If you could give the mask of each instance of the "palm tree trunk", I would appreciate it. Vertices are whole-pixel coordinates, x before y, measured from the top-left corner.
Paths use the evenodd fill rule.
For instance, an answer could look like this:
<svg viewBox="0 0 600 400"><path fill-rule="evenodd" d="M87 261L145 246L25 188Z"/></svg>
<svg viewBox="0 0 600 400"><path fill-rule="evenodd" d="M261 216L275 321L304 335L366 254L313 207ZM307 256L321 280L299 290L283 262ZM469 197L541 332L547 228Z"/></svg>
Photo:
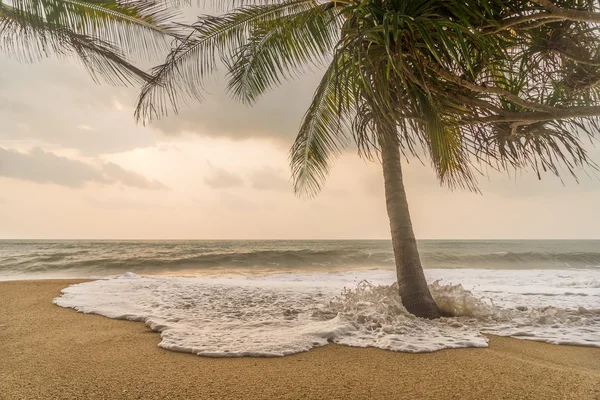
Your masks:
<svg viewBox="0 0 600 400"><path fill-rule="evenodd" d="M408 311L418 317L434 319L441 316L439 309L434 301L428 288L422 267L415 237L412 226L403 180L398 139L395 131L381 132L381 151L385 188L386 205L390 224L393 248L395 259L399 291L403 304Z"/></svg>

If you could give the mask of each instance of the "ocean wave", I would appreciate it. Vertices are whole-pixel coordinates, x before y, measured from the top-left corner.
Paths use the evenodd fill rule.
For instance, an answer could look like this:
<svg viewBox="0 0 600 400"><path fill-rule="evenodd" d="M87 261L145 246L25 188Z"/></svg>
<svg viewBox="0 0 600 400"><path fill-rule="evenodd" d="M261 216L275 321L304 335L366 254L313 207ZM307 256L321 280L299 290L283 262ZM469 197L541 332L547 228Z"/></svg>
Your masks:
<svg viewBox="0 0 600 400"><path fill-rule="evenodd" d="M494 265L539 263L562 264L565 266L600 266L600 252L500 252L484 253L454 254L446 252L437 252L435 253L424 253L423 259L428 261L440 263L465 264L490 264Z"/></svg>
<svg viewBox="0 0 600 400"><path fill-rule="evenodd" d="M131 270L148 273L152 271L221 268L263 268L268 269L368 267L393 267L394 261L392 252L372 252L345 250L315 251L310 250L257 251L199 254L193 251L146 255L109 254L95 253L90 251L68 252L59 252L47 254L29 254L21 258L9 257L0 260L0 272L7 271L30 273L77 269L86 270L97 269L117 273ZM437 268L592 268L600 266L600 253L540 253L532 252L516 253L458 254L422 252L422 262L425 267ZM598 287L600 282L590 282L591 287Z"/></svg>
<svg viewBox="0 0 600 400"><path fill-rule="evenodd" d="M277 268L324 267L372 265L393 265L392 253L372 253L337 251L314 251L310 250L278 251L263 251L237 252L200 254L192 252L176 253L161 256L157 254L150 257L142 255L111 257L95 257L88 253L90 257L78 258L70 254L60 253L48 255L30 255L25 259L3 259L0 269L19 269L25 272L42 272L52 269L87 269L93 267L100 267L106 270L142 270L164 269L168 270L243 267L267 267L272 266Z"/></svg>
<svg viewBox="0 0 600 400"><path fill-rule="evenodd" d="M237 268L274 270L307 269L324 270L346 269L351 267L394 268L394 257L391 249L381 244L345 243L325 246L321 243L280 244L275 242L265 245L230 243L193 243L97 242L90 242L76 245L72 243L44 245L31 244L13 249L9 247L3 248L0 241L0 275L10 273L40 273L64 271L101 272L115 274L131 271L148 274L175 271ZM421 248L421 258L424 268L535 269L600 268L600 252L586 251L478 251L476 246L469 247L463 243L463 248L458 247L452 248L446 244L435 247L426 245ZM590 287L600 287L600 281L589 282Z"/></svg>
<svg viewBox="0 0 600 400"><path fill-rule="evenodd" d="M407 313L398 294L392 271L334 274L286 274L261 277L213 278L141 277L134 274L71 286L63 290L63 294L54 300L57 305L113 318L142 321L161 334L161 347L171 350L216 357L263 356L281 356L300 352L332 342L357 347L371 347L404 352L427 352L450 348L473 347L487 347L487 340L482 332L556 343L565 343L600 347L600 314L586 307L597 303L587 298L559 297L543 298L502 294L493 298L486 298L458 283L467 280L463 275L448 275L446 270L446 283L434 282L430 287L434 299L448 317L432 320L421 319ZM491 281L512 277L514 284L520 286L525 280L533 287L544 286L552 276L535 279L529 271L518 271L519 275L494 271ZM491 279L480 280L478 271L470 270L471 286L477 287ZM569 278L584 277L581 271L574 271Z"/></svg>

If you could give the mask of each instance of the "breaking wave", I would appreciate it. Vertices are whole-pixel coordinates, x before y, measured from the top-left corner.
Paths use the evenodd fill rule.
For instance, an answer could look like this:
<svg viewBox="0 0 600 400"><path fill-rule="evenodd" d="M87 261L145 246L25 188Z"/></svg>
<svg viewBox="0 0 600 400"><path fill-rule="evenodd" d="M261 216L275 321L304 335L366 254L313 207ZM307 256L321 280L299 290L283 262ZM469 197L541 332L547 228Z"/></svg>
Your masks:
<svg viewBox="0 0 600 400"><path fill-rule="evenodd" d="M276 272L294 271L300 269L317 271L334 270L340 271L355 268L393 268L394 260L390 243L385 241L367 241L279 242L275 241L253 242L32 242L0 241L0 276L15 274L56 274L84 276L101 276L121 274L127 271L145 274L156 274L231 269L258 270ZM559 246L544 242L537 243L489 242L449 242L440 241L419 243L424 268L542 269L600 268L600 252L592 251L598 248L599 243L563 243ZM600 284L597 280L592 285Z"/></svg>
<svg viewBox="0 0 600 400"><path fill-rule="evenodd" d="M488 271L483 278L480 270L436 270L427 272L438 279L430 287L433 297L445 314L450 316L431 321L417 318L405 311L399 296L392 271L353 271L340 274L282 274L263 276L200 278L162 277L142 277L132 274L70 286L54 301L57 305L113 318L142 321L162 335L161 348L215 357L260 356L281 356L308 350L331 342L358 347L376 347L388 350L410 352L428 352L442 349L488 346L483 332L560 344L571 344L600 347L600 311L594 309L599 305L600 290L593 288L578 289L589 296L557 296L527 295L523 293L565 292L561 282L587 281L591 271L558 271L563 278L553 281L553 273L541 274L537 271Z"/></svg>

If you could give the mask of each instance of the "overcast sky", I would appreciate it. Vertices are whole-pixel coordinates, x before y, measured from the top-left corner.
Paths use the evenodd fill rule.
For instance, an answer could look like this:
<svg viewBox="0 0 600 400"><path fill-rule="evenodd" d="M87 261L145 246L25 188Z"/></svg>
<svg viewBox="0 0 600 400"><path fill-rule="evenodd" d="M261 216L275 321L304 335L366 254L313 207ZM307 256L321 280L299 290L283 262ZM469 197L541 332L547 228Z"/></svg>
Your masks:
<svg viewBox="0 0 600 400"><path fill-rule="evenodd" d="M52 59L30 66L0 57L0 239L22 238L155 239L387 239L389 233L379 164L362 160L351 149L340 157L323 192L310 202L293 196L287 153L319 77L317 72L270 93L252 109L227 99L223 85L211 87L212 95L202 104L193 104L182 113L146 127L136 125L133 118L136 90L94 84L76 62L65 64ZM600 180L582 175L580 185L567 178L564 184L549 174L540 182L532 173L508 174L493 173L480 179L483 195L441 189L431 168L413 161L405 167L406 183L416 234L420 238L600 238ZM600 151L591 149L593 159L600 163Z"/></svg>

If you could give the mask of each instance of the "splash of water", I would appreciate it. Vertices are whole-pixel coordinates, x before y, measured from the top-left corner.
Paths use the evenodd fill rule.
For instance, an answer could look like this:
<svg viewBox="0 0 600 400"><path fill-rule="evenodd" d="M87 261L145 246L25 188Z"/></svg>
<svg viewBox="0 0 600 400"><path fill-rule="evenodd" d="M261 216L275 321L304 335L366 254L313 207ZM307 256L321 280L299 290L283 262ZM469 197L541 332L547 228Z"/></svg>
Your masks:
<svg viewBox="0 0 600 400"><path fill-rule="evenodd" d="M373 347L404 352L426 352L452 348L487 346L487 339L481 332L559 343L600 346L600 315L581 307L568 310L554 307L500 307L490 300L475 295L458 284L444 285L436 281L430 286L433 297L444 312L452 316L431 321L418 318L408 313L402 305L396 285L387 285L388 279L368 282L355 273L340 274L286 274L257 277L202 278L140 277L132 274L116 279L108 279L70 286L55 301L57 305L116 318L143 321L162 336L161 347L208 356L278 356L295 353L332 342L357 347Z"/></svg>

